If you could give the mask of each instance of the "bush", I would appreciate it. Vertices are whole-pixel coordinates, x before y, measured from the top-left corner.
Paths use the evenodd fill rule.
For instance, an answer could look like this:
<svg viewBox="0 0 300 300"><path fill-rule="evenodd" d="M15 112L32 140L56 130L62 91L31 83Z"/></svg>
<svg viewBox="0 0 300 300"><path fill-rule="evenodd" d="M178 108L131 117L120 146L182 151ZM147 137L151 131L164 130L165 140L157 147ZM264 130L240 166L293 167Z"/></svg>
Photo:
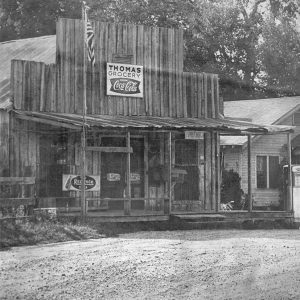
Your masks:
<svg viewBox="0 0 300 300"><path fill-rule="evenodd" d="M241 179L238 173L232 170L223 170L222 176L221 195L221 203L226 204L231 203L232 210L233 209L242 209L244 205L242 197L244 194L243 190L241 189L241 185L240 183Z"/></svg>

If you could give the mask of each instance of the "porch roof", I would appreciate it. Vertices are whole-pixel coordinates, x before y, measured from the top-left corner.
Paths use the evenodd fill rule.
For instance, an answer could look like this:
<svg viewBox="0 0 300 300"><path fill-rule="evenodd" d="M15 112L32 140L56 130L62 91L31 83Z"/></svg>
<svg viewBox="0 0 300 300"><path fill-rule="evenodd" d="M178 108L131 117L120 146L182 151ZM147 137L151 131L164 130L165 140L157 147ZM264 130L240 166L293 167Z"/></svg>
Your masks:
<svg viewBox="0 0 300 300"><path fill-rule="evenodd" d="M125 116L119 115L115 116L109 115L87 115L85 118L86 125L91 128L116 129L147 129L170 130L178 130L182 129L189 130L214 130L235 134L268 134L292 132L294 127L293 126L271 125L264 125L254 124L250 122L237 121L224 118L215 119L209 118L155 117L157 116ZM18 118L66 128L79 129L82 127L83 121L83 116L79 114L56 113L50 112L34 112L18 110L14 110L14 112Z"/></svg>

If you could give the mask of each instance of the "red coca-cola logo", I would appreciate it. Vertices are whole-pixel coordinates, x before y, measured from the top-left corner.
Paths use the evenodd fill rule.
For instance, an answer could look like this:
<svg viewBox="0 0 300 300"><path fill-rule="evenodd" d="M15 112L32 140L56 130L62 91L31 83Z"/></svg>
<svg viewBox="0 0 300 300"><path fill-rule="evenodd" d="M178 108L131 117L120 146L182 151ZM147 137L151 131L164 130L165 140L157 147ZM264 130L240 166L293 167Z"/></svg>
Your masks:
<svg viewBox="0 0 300 300"><path fill-rule="evenodd" d="M139 88L140 82L136 80L130 79L116 78L112 78L114 79L110 79L111 85L111 89L109 90L116 93L125 94L138 94L140 93L140 89Z"/></svg>

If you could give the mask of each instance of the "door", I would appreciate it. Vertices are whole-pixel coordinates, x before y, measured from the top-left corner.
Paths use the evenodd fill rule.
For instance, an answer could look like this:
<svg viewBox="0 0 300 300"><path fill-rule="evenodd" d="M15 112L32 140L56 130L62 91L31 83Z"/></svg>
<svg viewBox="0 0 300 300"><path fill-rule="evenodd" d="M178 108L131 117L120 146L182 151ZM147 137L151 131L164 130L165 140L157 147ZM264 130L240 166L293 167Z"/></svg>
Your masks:
<svg viewBox="0 0 300 300"><path fill-rule="evenodd" d="M126 158L127 154L118 152L101 152L101 186L100 199L107 199L108 205L108 210L124 210L124 199L126 195ZM101 147L126 147L126 139L122 137L101 137Z"/></svg>

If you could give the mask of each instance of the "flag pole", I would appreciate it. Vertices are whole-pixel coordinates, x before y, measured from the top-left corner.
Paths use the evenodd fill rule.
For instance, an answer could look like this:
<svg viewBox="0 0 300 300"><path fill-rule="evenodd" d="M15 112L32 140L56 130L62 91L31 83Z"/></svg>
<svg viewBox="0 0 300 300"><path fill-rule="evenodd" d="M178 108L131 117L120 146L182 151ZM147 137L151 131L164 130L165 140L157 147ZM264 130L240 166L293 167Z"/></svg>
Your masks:
<svg viewBox="0 0 300 300"><path fill-rule="evenodd" d="M86 121L87 99L87 70L86 57L87 59L86 50L86 46L85 42L86 36L86 13L85 2L82 2L82 12L83 34L83 88L83 97L82 118L83 122L82 123L82 128L81 143L82 147L81 170L81 215L84 219L86 217L87 211L86 199L85 180L86 174L85 170L86 166Z"/></svg>

